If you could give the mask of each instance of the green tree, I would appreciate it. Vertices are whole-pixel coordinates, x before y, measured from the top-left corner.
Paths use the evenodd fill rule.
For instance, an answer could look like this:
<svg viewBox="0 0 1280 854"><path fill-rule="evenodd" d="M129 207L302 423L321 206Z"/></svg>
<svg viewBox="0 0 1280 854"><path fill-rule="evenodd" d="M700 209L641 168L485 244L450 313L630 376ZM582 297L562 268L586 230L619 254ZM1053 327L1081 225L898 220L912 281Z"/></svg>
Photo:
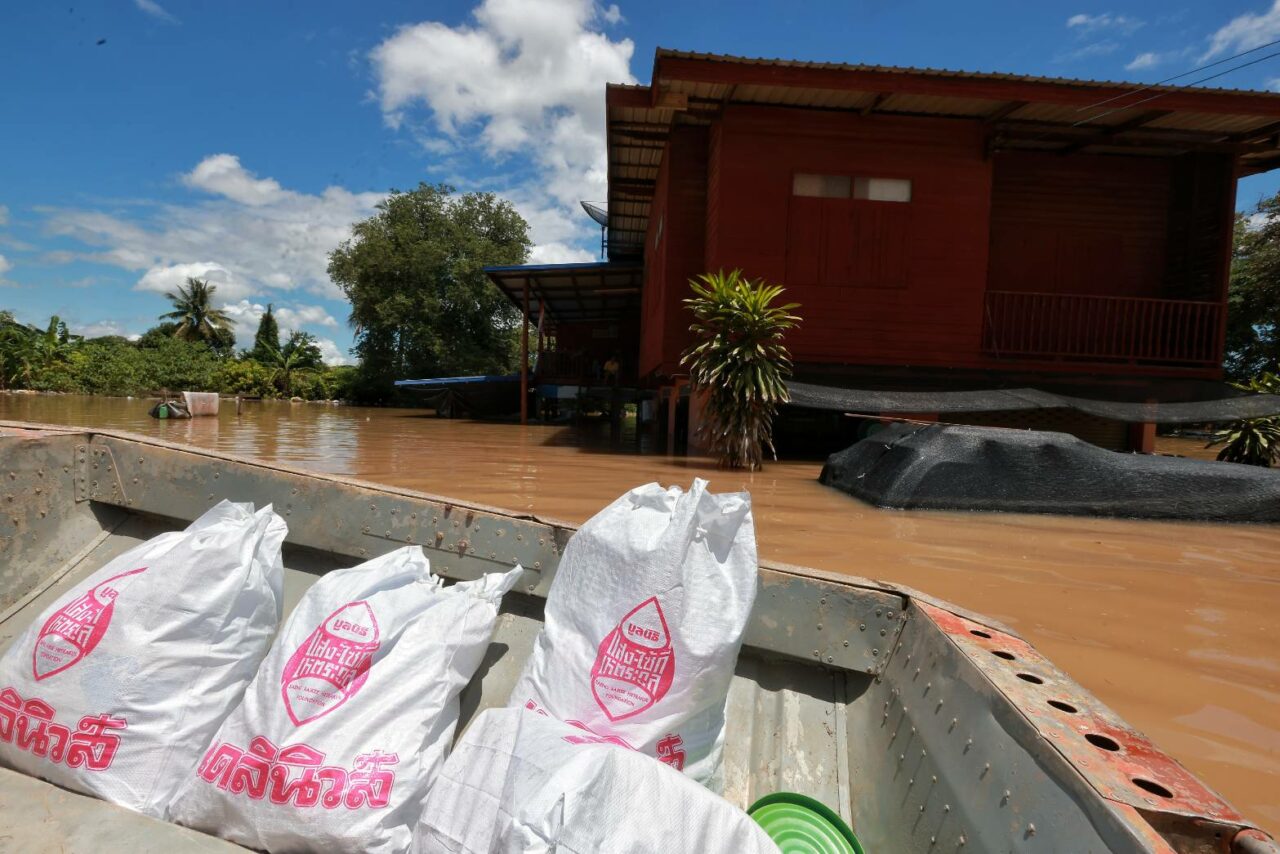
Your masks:
<svg viewBox="0 0 1280 854"><path fill-rule="evenodd" d="M514 369L516 355L510 330L518 325L520 315L484 275L484 266L521 264L527 259L530 243L527 224L509 203L489 193L468 193L455 196L451 186L422 184L411 192L394 191L379 205L376 215L353 226L353 237L330 253L328 271L352 304L351 315L365 398L384 399L392 393L392 379L474 373L502 373Z"/></svg>
<svg viewBox="0 0 1280 854"><path fill-rule="evenodd" d="M269 360L263 364L273 369L276 386L286 397L292 396L293 382L296 373L306 371L315 371L323 368L322 357L314 335L304 332L296 331L291 333L284 345L267 353Z"/></svg>
<svg viewBox="0 0 1280 854"><path fill-rule="evenodd" d="M689 367L692 393L705 395L705 417L698 433L723 467L761 469L765 448L773 455L772 422L779 406L790 399L784 380L791 372L790 355L783 341L785 333L796 326L801 319L790 313L798 304L773 305L773 301L783 293L783 288L744 278L739 270L701 275L690 283L694 296L683 301L696 318L690 328L696 341L682 356L681 363Z"/></svg>
<svg viewBox="0 0 1280 854"><path fill-rule="evenodd" d="M274 358L273 354L281 349L281 345L279 328L273 312L273 305L268 304L267 309L260 319L250 356L257 361L263 364L270 364Z"/></svg>
<svg viewBox="0 0 1280 854"><path fill-rule="evenodd" d="M215 381L218 389L221 393L253 397L274 397L276 393L273 370L252 359L226 359L219 368Z"/></svg>
<svg viewBox="0 0 1280 854"><path fill-rule="evenodd" d="M1259 202L1254 218L1237 214L1229 285L1225 367L1229 376L1240 381L1270 371L1280 370L1280 194Z"/></svg>
<svg viewBox="0 0 1280 854"><path fill-rule="evenodd" d="M38 330L18 322L10 311L0 311L0 389L25 386L29 380L33 367L33 356L34 340Z"/></svg>
<svg viewBox="0 0 1280 854"><path fill-rule="evenodd" d="M175 310L161 315L161 319L175 322L174 337L185 340L198 341L211 345L224 345L230 335L233 344L233 329L234 323L226 313L213 307L213 299L217 288L206 281L194 278L188 278L185 285L180 285L176 293L166 293Z"/></svg>

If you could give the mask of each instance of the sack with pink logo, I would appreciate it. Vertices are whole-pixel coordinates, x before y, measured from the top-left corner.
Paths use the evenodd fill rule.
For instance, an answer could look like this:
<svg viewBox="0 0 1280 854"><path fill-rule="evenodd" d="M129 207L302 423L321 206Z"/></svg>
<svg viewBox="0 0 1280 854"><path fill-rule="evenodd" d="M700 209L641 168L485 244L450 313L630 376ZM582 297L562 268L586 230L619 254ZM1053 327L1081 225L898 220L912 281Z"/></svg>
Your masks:
<svg viewBox="0 0 1280 854"><path fill-rule="evenodd" d="M774 842L744 812L664 764L561 722L523 709L488 709L473 721L443 767L424 804L414 838L414 854L517 854L554 851L558 854L717 854L778 854Z"/></svg>
<svg viewBox="0 0 1280 854"><path fill-rule="evenodd" d="M278 628L282 607L284 521L267 507L254 513L253 505L221 502L182 531L162 534L118 556L55 600L0 658L0 764L159 818L201 758L204 746L241 697Z"/></svg>
<svg viewBox="0 0 1280 854"><path fill-rule="evenodd" d="M480 665L490 642L502 596L517 582L521 568L446 587L432 573L420 546L411 546L318 579L291 613L238 708L223 723L170 809L171 819L253 848L269 851L405 851L421 802L451 743L459 714L459 695Z"/></svg>
<svg viewBox="0 0 1280 854"><path fill-rule="evenodd" d="M675 767L719 792L722 788L720 768L728 690L757 586L756 548L749 496L745 493L712 495L703 480L696 480L688 492L652 484L633 489L585 523L568 543L547 596L544 627L510 699L510 705L540 710L598 736L610 738Z"/></svg>

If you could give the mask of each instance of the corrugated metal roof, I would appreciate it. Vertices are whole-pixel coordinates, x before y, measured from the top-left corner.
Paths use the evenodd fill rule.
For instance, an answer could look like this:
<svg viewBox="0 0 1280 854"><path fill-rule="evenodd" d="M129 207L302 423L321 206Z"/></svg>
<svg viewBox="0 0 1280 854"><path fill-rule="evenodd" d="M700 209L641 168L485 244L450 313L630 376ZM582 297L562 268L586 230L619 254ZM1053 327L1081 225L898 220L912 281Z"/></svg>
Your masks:
<svg viewBox="0 0 1280 854"><path fill-rule="evenodd" d="M1233 153L1243 173L1249 174L1280 166L1280 147L1253 144L1280 131L1280 93L1256 90L1161 85L973 71L743 57L661 49L656 50L653 85L612 84L608 87L607 116L611 258L640 252L647 231L648 203L655 189L667 135L673 124L707 124L730 104L979 120L990 125L994 151L1003 148L1140 156L1172 156L1192 149ZM733 67L809 70L767 76L745 71L735 80ZM974 81L972 86L954 85L954 81Z"/></svg>
<svg viewBox="0 0 1280 854"><path fill-rule="evenodd" d="M1273 99L1280 103L1280 93L1265 90L1144 84L1134 82L1052 77L1000 72L985 72L923 67L889 66L868 64L790 60L778 58L758 58L684 51L659 47L656 51L656 59L668 57L743 65L909 74L958 79L997 80L1080 87L1139 89L1152 92L1180 92L1245 94Z"/></svg>

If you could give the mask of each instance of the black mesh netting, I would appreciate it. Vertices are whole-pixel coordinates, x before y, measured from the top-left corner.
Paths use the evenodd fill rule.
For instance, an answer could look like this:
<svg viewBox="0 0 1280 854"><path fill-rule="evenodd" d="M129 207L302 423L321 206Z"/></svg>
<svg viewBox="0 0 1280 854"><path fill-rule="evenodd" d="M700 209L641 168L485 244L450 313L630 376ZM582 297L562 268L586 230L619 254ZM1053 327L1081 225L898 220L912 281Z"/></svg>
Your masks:
<svg viewBox="0 0 1280 854"><path fill-rule="evenodd" d="M988 511L1247 522L1280 522L1280 471L1229 463L1121 453L1101 449L1065 433L960 426L894 424L828 458L819 480L874 505L897 508Z"/></svg>
<svg viewBox="0 0 1280 854"><path fill-rule="evenodd" d="M951 413L1070 408L1097 416L1126 422L1199 423L1265 416L1280 413L1280 395L1241 394L1221 384L1222 396L1216 399L1148 402L1143 401L1095 399L1031 388L992 388L954 391L853 389L799 382L788 382L792 406L848 412L895 413Z"/></svg>

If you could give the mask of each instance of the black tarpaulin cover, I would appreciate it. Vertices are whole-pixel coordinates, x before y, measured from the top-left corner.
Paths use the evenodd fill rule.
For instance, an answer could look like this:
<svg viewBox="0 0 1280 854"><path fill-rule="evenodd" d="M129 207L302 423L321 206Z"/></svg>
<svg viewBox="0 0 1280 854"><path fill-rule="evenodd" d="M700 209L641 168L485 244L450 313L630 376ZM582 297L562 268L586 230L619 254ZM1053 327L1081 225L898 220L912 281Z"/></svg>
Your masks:
<svg viewBox="0 0 1280 854"><path fill-rule="evenodd" d="M819 480L874 505L893 508L988 511L1247 522L1280 522L1280 471L1230 463L1112 452L1064 433L962 426L893 424L827 459Z"/></svg>

